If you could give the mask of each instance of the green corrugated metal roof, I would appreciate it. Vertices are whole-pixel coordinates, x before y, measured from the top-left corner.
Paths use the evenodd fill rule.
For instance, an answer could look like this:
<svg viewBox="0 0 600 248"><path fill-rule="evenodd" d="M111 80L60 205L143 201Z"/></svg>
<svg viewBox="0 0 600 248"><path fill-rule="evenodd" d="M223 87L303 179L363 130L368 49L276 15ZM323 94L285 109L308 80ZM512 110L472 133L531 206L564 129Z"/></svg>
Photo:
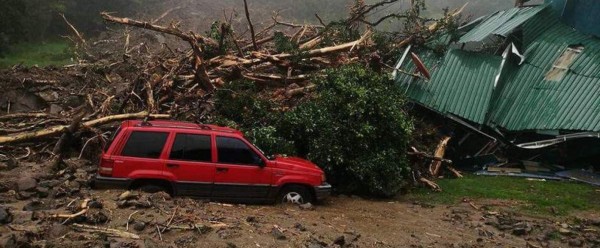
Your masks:
<svg viewBox="0 0 600 248"><path fill-rule="evenodd" d="M516 28L534 16L546 7L546 5L539 5L541 6L530 7L514 8L498 12L487 17L482 23L478 25L461 37L459 41L460 43L473 42L479 42L493 34L506 37L509 34Z"/></svg>
<svg viewBox="0 0 600 248"><path fill-rule="evenodd" d="M515 70L511 71L497 92L498 97L491 109L490 122L509 130L552 130L556 129L600 131L600 40L596 38L582 34L559 22L555 22L526 48L524 54L526 58L526 62ZM571 64L564 78L559 81L545 81L545 76L555 61L569 45L579 45L583 45L584 49ZM542 23L533 23L524 26L524 33L534 32ZM549 18L538 18L535 22L547 20Z"/></svg>
<svg viewBox="0 0 600 248"><path fill-rule="evenodd" d="M418 99L418 101L443 113L451 113L465 118L477 123L483 123L493 88L494 79L497 73L502 58L494 56L457 50L450 50L446 55L443 61L437 66L433 56L425 56L426 64L429 68L433 70L431 80L427 82L420 80L411 83L406 94L413 99Z"/></svg>
<svg viewBox="0 0 600 248"><path fill-rule="evenodd" d="M503 70L503 74L497 87L493 89L493 84L501 63L502 57L451 49L442 60L426 53L421 55L426 65L432 72L431 82L424 82L405 75L398 76L396 80L405 85L410 82L410 87L407 91L408 97L443 113L452 113L474 122L499 127L511 131L534 130L573 130L600 131L600 39L584 35L561 23L548 9L540 12L523 24L523 45L521 49L525 57L525 61L521 66L509 59ZM560 81L547 81L544 76L569 45L581 45L585 47L572 63L565 75ZM410 72L414 68L409 61L404 63L411 65L404 69Z"/></svg>

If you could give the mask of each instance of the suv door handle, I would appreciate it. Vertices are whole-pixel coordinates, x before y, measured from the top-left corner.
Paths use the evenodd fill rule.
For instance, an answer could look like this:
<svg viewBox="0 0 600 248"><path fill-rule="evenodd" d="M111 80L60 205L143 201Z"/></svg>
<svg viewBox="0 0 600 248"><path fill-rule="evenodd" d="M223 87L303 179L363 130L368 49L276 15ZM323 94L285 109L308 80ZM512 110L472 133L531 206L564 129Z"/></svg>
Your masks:
<svg viewBox="0 0 600 248"><path fill-rule="evenodd" d="M180 166L178 164L174 164L168 163L165 165L169 168L176 168Z"/></svg>
<svg viewBox="0 0 600 248"><path fill-rule="evenodd" d="M226 168L216 168L216 172L219 173L224 173L228 171L230 169Z"/></svg>

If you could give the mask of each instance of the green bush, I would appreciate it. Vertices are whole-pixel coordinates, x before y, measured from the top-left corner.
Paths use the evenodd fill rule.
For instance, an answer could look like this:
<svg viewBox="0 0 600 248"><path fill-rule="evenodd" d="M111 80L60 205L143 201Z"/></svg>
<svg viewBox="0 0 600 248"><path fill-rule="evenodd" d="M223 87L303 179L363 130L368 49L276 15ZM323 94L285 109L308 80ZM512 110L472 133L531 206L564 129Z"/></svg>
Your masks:
<svg viewBox="0 0 600 248"><path fill-rule="evenodd" d="M248 87L246 92L239 92L241 83L237 85L235 90L225 90L219 94L216 109L222 118L232 120L260 147L267 153L295 154L313 161L326 171L329 180L336 188L337 192L381 196L391 196L399 192L401 188L406 186L409 167L405 154L413 125L403 111L403 94L385 75L376 73L359 65L352 65L340 68L327 70L324 76L313 80L318 86L314 98L284 113L275 112L272 103L258 98L256 92Z"/></svg>
<svg viewBox="0 0 600 248"><path fill-rule="evenodd" d="M403 94L385 75L375 73L358 65L354 65L326 71L326 76L317 80L318 92L316 99L299 106L293 111L287 113L280 125L280 130L284 136L294 140L299 153L321 166L327 173L331 182L342 192L387 196L397 193L406 183L409 168L405 155L412 127L411 121L403 111Z"/></svg>

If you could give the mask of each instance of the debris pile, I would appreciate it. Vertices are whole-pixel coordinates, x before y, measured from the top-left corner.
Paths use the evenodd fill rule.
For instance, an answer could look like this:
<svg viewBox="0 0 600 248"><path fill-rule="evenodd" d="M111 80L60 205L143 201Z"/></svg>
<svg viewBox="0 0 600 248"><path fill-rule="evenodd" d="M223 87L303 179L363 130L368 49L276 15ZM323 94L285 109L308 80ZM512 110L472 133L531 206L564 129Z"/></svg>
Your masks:
<svg viewBox="0 0 600 248"><path fill-rule="evenodd" d="M73 32L72 41L76 43L77 63L62 67L28 68L18 65L0 72L0 81L6 89L0 95L0 111L5 114L0 117L0 169L11 169L23 162L49 161L47 170L60 171L68 167L64 160L73 157L96 160L100 150L110 137L116 123L124 119L168 118L197 122L210 122L214 109L214 95L226 82L249 81L264 89L257 97L266 98L279 104L283 111L309 96L315 85L310 81L325 69L352 63L361 63L376 69L390 68L388 64L395 59L393 51L409 44L421 45L429 38L450 28L462 9L451 12L438 21L420 18L418 7L406 11L406 15L389 15L375 22L369 22L367 16L378 8L394 4L394 0L369 4L359 1L351 7L349 17L343 20L326 24L317 16L320 24L298 24L285 21L276 13L269 24L263 27L253 26L250 11L245 11L249 32L236 32L231 15L216 23L206 35L180 29L179 22L162 23L169 10L152 22L117 16L110 13L101 13L107 25L119 25L96 40L88 40L65 18L67 25ZM401 32L386 34L377 31L373 28L387 18L399 18L415 24ZM165 38L160 43L148 38L149 33Z"/></svg>

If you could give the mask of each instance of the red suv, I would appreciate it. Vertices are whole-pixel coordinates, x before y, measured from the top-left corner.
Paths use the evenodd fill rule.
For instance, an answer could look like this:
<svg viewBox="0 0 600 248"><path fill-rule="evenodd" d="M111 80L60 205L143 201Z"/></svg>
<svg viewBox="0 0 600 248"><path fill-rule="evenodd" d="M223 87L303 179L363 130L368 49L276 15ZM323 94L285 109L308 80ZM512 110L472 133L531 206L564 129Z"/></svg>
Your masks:
<svg viewBox="0 0 600 248"><path fill-rule="evenodd" d="M120 188L141 189L145 191L153 191L164 190L174 195L186 195L219 200L232 201L288 202L300 204L320 200L330 195L331 187L325 180L324 172L317 166L309 161L300 158L282 157L267 157L256 147L246 140L240 131L225 127L174 121L124 121L102 154L98 172L93 184L97 188Z"/></svg>

